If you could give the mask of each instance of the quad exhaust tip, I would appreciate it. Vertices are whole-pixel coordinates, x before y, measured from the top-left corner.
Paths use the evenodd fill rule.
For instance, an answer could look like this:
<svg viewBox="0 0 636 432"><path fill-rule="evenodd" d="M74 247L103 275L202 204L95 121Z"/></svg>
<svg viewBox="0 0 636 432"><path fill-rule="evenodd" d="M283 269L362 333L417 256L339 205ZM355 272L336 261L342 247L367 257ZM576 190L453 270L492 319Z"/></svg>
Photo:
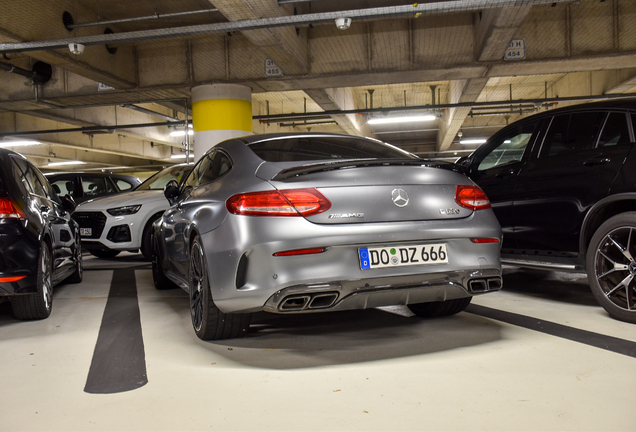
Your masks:
<svg viewBox="0 0 636 432"><path fill-rule="evenodd" d="M308 310L329 308L335 303L338 297L338 293L321 293L319 294L293 295L286 298L279 304L279 310L284 312Z"/></svg>
<svg viewBox="0 0 636 432"><path fill-rule="evenodd" d="M476 279L470 280L468 283L468 289L471 294L475 294L488 292L500 290L502 287L502 280L499 276L498 278Z"/></svg>

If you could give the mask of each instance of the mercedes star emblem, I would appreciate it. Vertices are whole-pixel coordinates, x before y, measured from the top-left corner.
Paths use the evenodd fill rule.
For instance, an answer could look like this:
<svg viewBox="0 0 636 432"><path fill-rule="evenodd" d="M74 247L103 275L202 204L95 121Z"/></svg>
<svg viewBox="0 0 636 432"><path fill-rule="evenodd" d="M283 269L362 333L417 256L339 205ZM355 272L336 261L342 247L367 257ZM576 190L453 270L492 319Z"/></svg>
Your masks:
<svg viewBox="0 0 636 432"><path fill-rule="evenodd" d="M402 189L394 189L392 192L392 200L395 205L399 207L404 207L408 204L409 200L409 198L406 192Z"/></svg>

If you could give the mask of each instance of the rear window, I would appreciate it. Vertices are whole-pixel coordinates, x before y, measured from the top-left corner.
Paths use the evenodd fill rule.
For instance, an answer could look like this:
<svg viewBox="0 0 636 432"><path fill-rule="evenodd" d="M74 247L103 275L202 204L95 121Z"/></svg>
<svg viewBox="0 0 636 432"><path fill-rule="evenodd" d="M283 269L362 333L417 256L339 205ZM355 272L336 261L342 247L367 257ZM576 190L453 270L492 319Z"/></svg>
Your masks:
<svg viewBox="0 0 636 432"><path fill-rule="evenodd" d="M382 142L359 138L335 137L293 137L289 138L276 139L250 144L249 148L258 156L266 162L285 162L319 160L356 159L376 158L383 159L403 159L407 158L417 159L414 155Z"/></svg>

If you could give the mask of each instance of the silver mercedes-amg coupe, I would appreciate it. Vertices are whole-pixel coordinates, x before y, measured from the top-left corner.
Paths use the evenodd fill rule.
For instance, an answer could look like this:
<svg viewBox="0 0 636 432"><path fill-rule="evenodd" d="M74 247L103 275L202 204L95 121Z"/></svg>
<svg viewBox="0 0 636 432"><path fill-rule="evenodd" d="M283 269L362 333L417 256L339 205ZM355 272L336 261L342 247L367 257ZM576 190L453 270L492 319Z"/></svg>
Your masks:
<svg viewBox="0 0 636 432"><path fill-rule="evenodd" d="M391 305L407 305L415 315L429 317L455 314L467 308L473 295L499 290L502 286L500 252L502 233L485 194L470 179L452 170L452 166L425 160L378 140L342 135L312 133L251 136L223 141L205 154L182 183L170 182L164 192L171 206L153 226L153 278L157 289L179 286L189 293L192 322L197 336L204 340L232 338L247 333L252 312L303 313L370 308Z"/></svg>

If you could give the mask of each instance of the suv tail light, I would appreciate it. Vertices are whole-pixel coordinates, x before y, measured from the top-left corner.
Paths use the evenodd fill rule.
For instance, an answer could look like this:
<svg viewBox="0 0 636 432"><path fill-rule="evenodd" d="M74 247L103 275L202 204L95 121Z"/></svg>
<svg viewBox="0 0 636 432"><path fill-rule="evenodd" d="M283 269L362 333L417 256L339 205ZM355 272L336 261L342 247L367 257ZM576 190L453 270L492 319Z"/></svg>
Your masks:
<svg viewBox="0 0 636 432"><path fill-rule="evenodd" d="M0 219L27 219L27 218L24 212L16 206L15 202L11 198L5 197L0 197Z"/></svg>
<svg viewBox="0 0 636 432"><path fill-rule="evenodd" d="M306 217L327 211L331 206L330 201L316 189L291 189L293 190L268 191L237 194L229 198L226 203L226 207L230 213L239 215L258 216L288 216L295 217L302 216Z"/></svg>
<svg viewBox="0 0 636 432"><path fill-rule="evenodd" d="M478 186L472 185L457 185L456 187L455 200L458 205L473 210L479 210L492 208L490 202L486 195Z"/></svg>

